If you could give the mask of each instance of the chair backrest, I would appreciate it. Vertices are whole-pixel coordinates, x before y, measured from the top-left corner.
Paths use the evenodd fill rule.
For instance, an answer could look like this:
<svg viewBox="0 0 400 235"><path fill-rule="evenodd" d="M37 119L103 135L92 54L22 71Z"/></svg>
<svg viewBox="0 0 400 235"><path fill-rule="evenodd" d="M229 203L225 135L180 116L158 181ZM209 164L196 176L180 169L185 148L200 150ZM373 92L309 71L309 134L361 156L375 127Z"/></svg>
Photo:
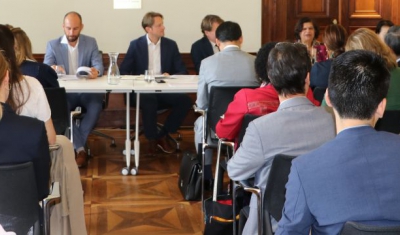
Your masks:
<svg viewBox="0 0 400 235"><path fill-rule="evenodd" d="M400 234L400 226L374 226L361 224L356 222L355 222L350 221L346 222L340 234L343 235L396 235Z"/></svg>
<svg viewBox="0 0 400 235"><path fill-rule="evenodd" d="M35 176L32 162L12 165L4 165L0 166L0 187L1 191L0 196L0 223L6 231L13 231L17 234L27 234L28 231L39 218L39 206Z"/></svg>
<svg viewBox="0 0 400 235"><path fill-rule="evenodd" d="M221 116L225 113L227 108L229 104L233 99L235 94L240 90L244 88L257 88L253 86L249 87L239 86L212 86L210 90L209 99L209 104L207 112L207 125L215 134L215 129L216 125L220 119Z"/></svg>
<svg viewBox="0 0 400 235"><path fill-rule="evenodd" d="M247 128L250 122L254 120L259 117L260 117L259 115L247 114L245 114L245 115L242 122L241 128L239 132L238 141L238 148L243 139Z"/></svg>
<svg viewBox="0 0 400 235"><path fill-rule="evenodd" d="M375 126L375 129L381 131L385 131L393 133L398 134L400 133L400 110L386 110L384 113L383 117L380 119L378 121Z"/></svg>
<svg viewBox="0 0 400 235"><path fill-rule="evenodd" d="M326 88L320 87L316 87L313 89L313 93L314 99L318 100L321 103L323 99L325 94Z"/></svg>
<svg viewBox="0 0 400 235"><path fill-rule="evenodd" d="M46 94L50 106L51 112L51 117L55 128L56 134L61 135L68 135L69 123L70 123L69 118L69 112L68 108L67 97L65 88L61 87L59 88L45 88L44 90Z"/></svg>
<svg viewBox="0 0 400 235"><path fill-rule="evenodd" d="M277 221L281 220L282 214L282 210L285 202L285 198L286 190L285 186L288 181L288 177L290 172L291 164L292 160L296 157L282 154L277 154L274 158L270 171L267 182L267 186L265 191L264 202L265 207L269 214ZM264 219L269 219L269 216L264 216Z"/></svg>

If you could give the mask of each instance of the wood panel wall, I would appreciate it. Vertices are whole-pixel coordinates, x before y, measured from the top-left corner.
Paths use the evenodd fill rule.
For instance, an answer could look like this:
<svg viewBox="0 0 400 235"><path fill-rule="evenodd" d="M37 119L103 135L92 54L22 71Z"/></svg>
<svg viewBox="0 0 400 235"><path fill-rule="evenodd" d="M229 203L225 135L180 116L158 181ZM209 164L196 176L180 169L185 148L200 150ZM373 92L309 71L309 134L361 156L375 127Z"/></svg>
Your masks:
<svg viewBox="0 0 400 235"><path fill-rule="evenodd" d="M298 19L305 16L312 18L320 25L320 35L319 39L322 40L322 36L325 26L331 23L335 19L348 30L349 34L358 28L363 27L374 29L378 21L382 19L391 19L395 24L400 25L400 11L399 0L309 0L262 0L262 44L272 41L276 41L293 40L294 36L294 28Z"/></svg>

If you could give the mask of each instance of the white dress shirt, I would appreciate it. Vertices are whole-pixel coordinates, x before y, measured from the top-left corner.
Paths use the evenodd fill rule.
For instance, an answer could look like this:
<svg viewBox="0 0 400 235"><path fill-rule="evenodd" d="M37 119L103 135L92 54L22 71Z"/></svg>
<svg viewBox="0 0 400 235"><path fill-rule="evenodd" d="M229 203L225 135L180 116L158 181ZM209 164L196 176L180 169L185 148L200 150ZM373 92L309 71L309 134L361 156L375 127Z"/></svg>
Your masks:
<svg viewBox="0 0 400 235"><path fill-rule="evenodd" d="M71 75L75 75L78 68L78 59L79 51L78 53L79 37L75 46L75 47L70 46L67 39L65 35L64 35L61 41L61 43L69 45L68 46L68 57L69 67L68 69L69 73L67 74Z"/></svg>
<svg viewBox="0 0 400 235"><path fill-rule="evenodd" d="M153 70L153 74L155 75L159 75L162 74L161 67L161 49L160 51L161 37L156 44L152 43L149 38L147 34L146 36L148 45L148 56L149 60L148 67L149 70Z"/></svg>

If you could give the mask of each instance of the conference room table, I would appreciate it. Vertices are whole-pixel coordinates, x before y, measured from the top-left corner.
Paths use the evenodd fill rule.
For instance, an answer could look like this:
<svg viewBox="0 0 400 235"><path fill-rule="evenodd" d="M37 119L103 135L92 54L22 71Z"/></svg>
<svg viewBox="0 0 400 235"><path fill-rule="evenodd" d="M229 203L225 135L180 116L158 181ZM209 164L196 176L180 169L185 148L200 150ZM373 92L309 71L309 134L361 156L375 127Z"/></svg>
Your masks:
<svg viewBox="0 0 400 235"><path fill-rule="evenodd" d="M155 81L150 82L146 82L143 76L121 76L120 82L116 85L111 85L107 83L107 76L103 76L95 79L86 79L78 78L74 75L67 75L58 79L60 86L65 88L67 93L126 93L126 139L125 144L126 166L121 170L121 174L126 175L130 173L137 176L139 169L140 143L139 138L139 127L140 94L149 93L193 93L197 92L198 80L198 75L174 75L167 77L156 77L156 81L163 80L165 83L159 83ZM130 136L130 96L133 91L135 92L137 97L136 102L136 108L134 152L132 151ZM134 154L135 158L135 166L130 168L131 154Z"/></svg>

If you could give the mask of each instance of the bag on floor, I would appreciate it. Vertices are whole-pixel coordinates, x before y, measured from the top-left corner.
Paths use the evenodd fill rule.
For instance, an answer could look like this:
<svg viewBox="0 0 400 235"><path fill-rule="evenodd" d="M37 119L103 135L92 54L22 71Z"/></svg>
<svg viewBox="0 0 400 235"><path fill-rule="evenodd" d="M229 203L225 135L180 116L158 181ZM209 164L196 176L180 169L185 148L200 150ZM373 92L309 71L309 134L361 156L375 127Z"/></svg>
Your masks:
<svg viewBox="0 0 400 235"><path fill-rule="evenodd" d="M201 195L201 186L202 168L199 160L196 154L191 152L185 152L183 155L180 167L179 177L178 182L178 186L182 195L185 200L190 201L199 200Z"/></svg>
<svg viewBox="0 0 400 235"><path fill-rule="evenodd" d="M234 218L238 223L239 215L233 216L233 210L232 199L231 195L219 195L215 201L212 197L205 200L205 226L204 235L233 235ZM238 214L240 210L236 210ZM236 222L236 227L238 224Z"/></svg>

